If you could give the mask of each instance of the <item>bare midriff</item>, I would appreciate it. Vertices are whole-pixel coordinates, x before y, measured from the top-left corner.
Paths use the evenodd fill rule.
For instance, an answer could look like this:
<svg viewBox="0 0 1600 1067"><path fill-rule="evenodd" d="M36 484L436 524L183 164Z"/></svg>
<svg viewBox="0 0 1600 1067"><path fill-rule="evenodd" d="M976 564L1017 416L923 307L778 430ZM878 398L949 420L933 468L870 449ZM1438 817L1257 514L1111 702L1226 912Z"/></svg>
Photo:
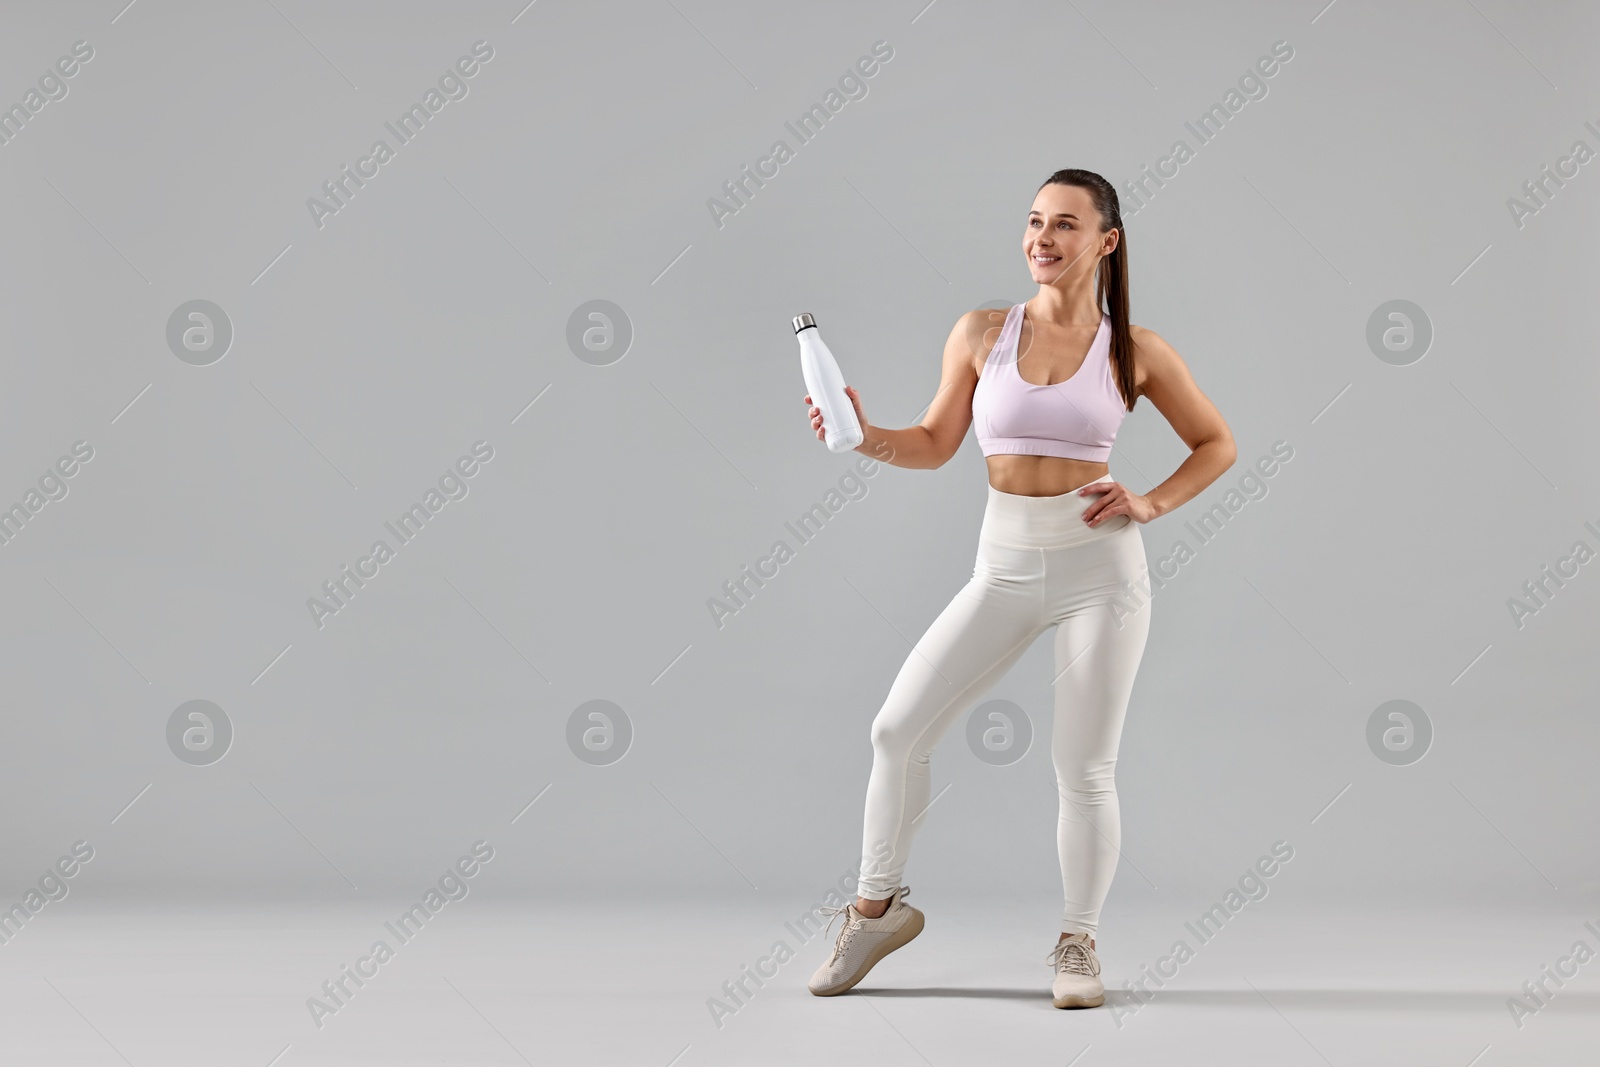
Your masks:
<svg viewBox="0 0 1600 1067"><path fill-rule="evenodd" d="M1013 454L998 454L986 457L990 485L1001 492L1027 496L1049 496L1066 494L1107 474L1109 470L1107 463L1056 457Z"/></svg>

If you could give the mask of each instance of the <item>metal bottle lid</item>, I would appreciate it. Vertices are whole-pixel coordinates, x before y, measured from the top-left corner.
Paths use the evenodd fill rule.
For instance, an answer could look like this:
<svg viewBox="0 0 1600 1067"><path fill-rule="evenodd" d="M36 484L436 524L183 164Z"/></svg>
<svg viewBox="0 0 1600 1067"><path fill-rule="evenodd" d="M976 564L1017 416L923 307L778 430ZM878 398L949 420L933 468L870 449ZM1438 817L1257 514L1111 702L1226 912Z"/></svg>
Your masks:
<svg viewBox="0 0 1600 1067"><path fill-rule="evenodd" d="M794 331L797 334L804 329L810 327L815 327L816 323L814 317L808 313L804 313L792 319Z"/></svg>

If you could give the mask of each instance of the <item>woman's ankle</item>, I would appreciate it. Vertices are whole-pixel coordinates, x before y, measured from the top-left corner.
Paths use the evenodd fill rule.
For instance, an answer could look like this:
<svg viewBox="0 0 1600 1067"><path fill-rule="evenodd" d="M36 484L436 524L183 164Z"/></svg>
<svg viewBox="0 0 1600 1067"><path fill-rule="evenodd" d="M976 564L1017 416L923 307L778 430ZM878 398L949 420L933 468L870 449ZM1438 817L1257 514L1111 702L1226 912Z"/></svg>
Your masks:
<svg viewBox="0 0 1600 1067"><path fill-rule="evenodd" d="M877 918L886 913L893 897L885 898L878 900L871 900L858 896L855 906L856 910L868 918Z"/></svg>

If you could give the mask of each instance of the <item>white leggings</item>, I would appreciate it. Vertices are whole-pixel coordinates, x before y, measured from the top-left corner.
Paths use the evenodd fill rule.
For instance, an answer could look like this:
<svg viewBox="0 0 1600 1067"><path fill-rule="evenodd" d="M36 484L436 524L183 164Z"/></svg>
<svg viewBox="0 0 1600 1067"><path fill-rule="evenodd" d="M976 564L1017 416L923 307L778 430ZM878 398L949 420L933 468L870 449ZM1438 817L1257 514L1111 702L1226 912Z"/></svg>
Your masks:
<svg viewBox="0 0 1600 1067"><path fill-rule="evenodd" d="M976 704L1045 629L1054 626L1055 668L1052 756L1059 792L1058 848L1065 902L1062 930L1093 934L1120 855L1120 816L1114 774L1123 720L1150 626L1147 561L1138 524L1120 514L1091 529L1080 517L1095 495L1020 496L989 487L973 575L926 631L904 663L872 725L873 764L867 788L859 896L872 900L889 898L900 885L917 819L930 802L930 756L939 739Z"/></svg>

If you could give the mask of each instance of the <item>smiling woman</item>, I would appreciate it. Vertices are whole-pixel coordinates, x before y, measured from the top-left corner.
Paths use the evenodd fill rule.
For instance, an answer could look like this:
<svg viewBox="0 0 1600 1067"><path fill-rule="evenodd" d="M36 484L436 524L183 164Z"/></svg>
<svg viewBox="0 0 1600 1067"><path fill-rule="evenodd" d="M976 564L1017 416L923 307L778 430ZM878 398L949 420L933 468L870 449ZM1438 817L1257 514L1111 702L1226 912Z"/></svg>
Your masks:
<svg viewBox="0 0 1600 1067"><path fill-rule="evenodd" d="M1150 628L1152 599L1128 591L1149 590L1149 571L1139 526L1189 500L1231 466L1237 453L1225 420L1195 384L1177 353L1156 332L1130 324L1127 237L1116 192L1101 175L1067 168L1051 175L1037 191L1026 217L1021 250L1037 293L1003 312L981 308L961 316L946 342L939 388L920 425L893 430L872 426L854 389L846 388L864 436L856 451L908 469L938 468L953 456L972 426L985 457L989 484L972 577L927 629L898 673L870 728L874 758L867 786L859 893L832 952L808 983L813 995L833 996L853 988L881 958L913 940L924 926L922 912L904 901L910 888L902 882L916 825L932 803L930 757L938 742L1022 656L1042 632L1054 630L1056 700L1051 752L1059 793L1057 838L1064 902L1059 940L1050 955L1054 1007L1096 1007L1105 1001L1094 937L1119 856L1121 821L1114 777L1121 731ZM1107 466L1118 431L1140 396L1147 396L1192 452L1166 481L1139 495L1112 478ZM827 436L819 408L811 407L812 428L820 440Z"/></svg>

